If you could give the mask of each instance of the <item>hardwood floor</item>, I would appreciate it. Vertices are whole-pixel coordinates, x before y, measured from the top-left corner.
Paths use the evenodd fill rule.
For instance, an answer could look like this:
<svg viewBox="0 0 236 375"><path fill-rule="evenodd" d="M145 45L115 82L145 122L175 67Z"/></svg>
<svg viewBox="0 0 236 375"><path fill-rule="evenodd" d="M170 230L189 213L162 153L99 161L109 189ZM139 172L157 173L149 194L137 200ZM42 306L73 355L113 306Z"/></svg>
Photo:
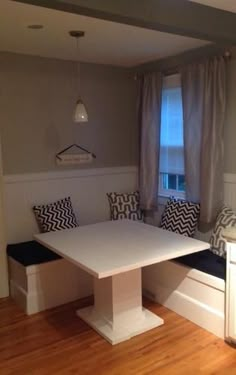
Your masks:
<svg viewBox="0 0 236 375"><path fill-rule="evenodd" d="M10 299L0 300L0 375L32 375L61 374L130 375L159 374L163 375L186 374L236 374L236 348L231 347L222 340L209 333L164 307L153 303L145 300L145 306L165 319L164 325L116 346L112 346L108 343L76 316L75 310L80 307L88 305L92 300L87 299L66 305L28 317Z"/></svg>

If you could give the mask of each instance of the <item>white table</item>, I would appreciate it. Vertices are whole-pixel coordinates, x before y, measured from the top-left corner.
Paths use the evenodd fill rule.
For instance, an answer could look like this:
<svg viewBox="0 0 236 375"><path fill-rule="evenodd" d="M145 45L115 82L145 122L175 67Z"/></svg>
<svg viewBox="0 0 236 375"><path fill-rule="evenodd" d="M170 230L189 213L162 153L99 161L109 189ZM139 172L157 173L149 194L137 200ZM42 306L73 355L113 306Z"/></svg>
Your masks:
<svg viewBox="0 0 236 375"><path fill-rule="evenodd" d="M182 236L142 223L126 220L104 222L72 229L35 235L35 239L42 244L89 273L94 276L94 306L87 307L77 311L78 316L85 321L112 344L116 344L164 323L162 319L148 310L142 307L141 267L146 266L209 248L209 244L204 242Z"/></svg>

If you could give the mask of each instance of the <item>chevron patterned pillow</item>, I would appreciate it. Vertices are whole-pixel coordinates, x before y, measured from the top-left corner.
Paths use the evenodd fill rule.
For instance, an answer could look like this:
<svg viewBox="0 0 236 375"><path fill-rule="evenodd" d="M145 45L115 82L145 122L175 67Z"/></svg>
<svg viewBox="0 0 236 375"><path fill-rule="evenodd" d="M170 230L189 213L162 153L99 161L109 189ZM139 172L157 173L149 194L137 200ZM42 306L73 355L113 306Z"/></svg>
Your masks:
<svg viewBox="0 0 236 375"><path fill-rule="evenodd" d="M32 207L35 214L37 221L42 232L47 232L60 230L65 229L69 229L77 227L78 225L72 206L70 197L65 198L57 201L50 204L44 205L39 205Z"/></svg>
<svg viewBox="0 0 236 375"><path fill-rule="evenodd" d="M170 197L166 205L162 216L161 221L160 228L167 230L183 235L191 237L194 235L197 226L200 210L200 205L195 203L182 200L174 199L176 198Z"/></svg>
<svg viewBox="0 0 236 375"><path fill-rule="evenodd" d="M107 195L110 207L110 216L111 220L128 219L140 221L143 221L143 213L140 208L139 205L139 193L137 190L136 192L126 193L115 193L117 192L107 193Z"/></svg>
<svg viewBox="0 0 236 375"><path fill-rule="evenodd" d="M222 234L222 230L228 227L236 226L236 212L227 207L223 207L217 218L217 220L210 240L211 248L210 250L215 254L224 258L226 258L226 241L223 237Z"/></svg>

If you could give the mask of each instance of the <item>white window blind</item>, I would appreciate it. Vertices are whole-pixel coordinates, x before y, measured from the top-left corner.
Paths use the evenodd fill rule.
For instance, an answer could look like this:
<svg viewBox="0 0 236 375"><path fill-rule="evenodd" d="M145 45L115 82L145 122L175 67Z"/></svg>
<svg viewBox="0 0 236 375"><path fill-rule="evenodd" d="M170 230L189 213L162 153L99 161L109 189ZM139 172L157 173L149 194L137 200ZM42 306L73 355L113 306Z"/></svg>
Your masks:
<svg viewBox="0 0 236 375"><path fill-rule="evenodd" d="M184 175L184 158L183 123L182 97L180 75L172 75L164 78L162 94L161 126L160 149L160 173L163 173L179 175Z"/></svg>

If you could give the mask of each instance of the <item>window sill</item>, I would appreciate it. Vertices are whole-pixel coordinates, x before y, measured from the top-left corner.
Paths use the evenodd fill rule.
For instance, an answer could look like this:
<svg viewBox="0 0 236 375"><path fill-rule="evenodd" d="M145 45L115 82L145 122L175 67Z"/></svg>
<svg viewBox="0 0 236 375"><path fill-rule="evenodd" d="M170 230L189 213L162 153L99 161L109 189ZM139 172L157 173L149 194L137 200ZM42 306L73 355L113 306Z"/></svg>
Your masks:
<svg viewBox="0 0 236 375"><path fill-rule="evenodd" d="M158 201L160 205L165 205L170 197L171 196L175 196L173 197L177 199L181 199L185 200L186 199L186 195L184 193L178 194L177 194L173 192L167 193L169 194L165 193L167 194L161 192L161 193L158 194Z"/></svg>

